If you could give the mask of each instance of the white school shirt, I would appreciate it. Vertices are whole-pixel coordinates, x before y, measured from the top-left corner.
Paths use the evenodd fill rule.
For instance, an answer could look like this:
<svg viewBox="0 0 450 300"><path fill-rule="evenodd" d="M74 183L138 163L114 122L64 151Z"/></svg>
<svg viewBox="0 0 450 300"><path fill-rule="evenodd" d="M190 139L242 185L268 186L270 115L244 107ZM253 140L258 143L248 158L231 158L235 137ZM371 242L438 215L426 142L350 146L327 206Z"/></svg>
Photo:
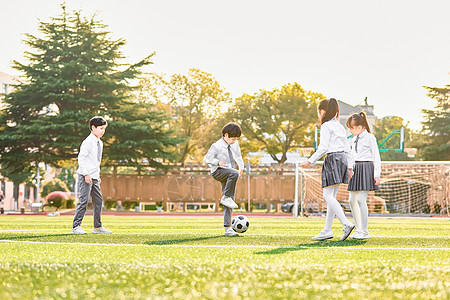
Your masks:
<svg viewBox="0 0 450 300"><path fill-rule="evenodd" d="M323 155L335 152L343 152L347 155L348 168L352 168L354 161L350 146L346 136L346 131L344 127L339 122L336 118L334 118L326 122L321 125L320 134L320 142L317 151L307 160L312 164L319 160Z"/></svg>
<svg viewBox="0 0 450 300"><path fill-rule="evenodd" d="M92 133L82 142L78 156L78 161L79 167L77 173L81 175L85 175L89 174L92 179L99 179L100 167L101 158L103 149L103 142ZM100 161L98 158L98 142L100 145L101 152L100 155Z"/></svg>
<svg viewBox="0 0 450 300"><path fill-rule="evenodd" d="M375 136L370 133L366 130L365 130L358 135L358 136L354 136L352 140L352 151L355 161L374 161L374 177L380 177L381 171L381 161L377 142ZM359 136L358 141L356 148L356 140Z"/></svg>
<svg viewBox="0 0 450 300"><path fill-rule="evenodd" d="M211 174L215 172L219 167L219 161L225 162L226 164L223 168L231 168L231 162L229 157L228 148L228 143L221 137L219 140L212 144L210 148L204 158L203 161L210 166L211 170ZM243 170L244 164L242 157L241 152L238 141L236 141L230 148L234 159L238 166L239 170Z"/></svg>

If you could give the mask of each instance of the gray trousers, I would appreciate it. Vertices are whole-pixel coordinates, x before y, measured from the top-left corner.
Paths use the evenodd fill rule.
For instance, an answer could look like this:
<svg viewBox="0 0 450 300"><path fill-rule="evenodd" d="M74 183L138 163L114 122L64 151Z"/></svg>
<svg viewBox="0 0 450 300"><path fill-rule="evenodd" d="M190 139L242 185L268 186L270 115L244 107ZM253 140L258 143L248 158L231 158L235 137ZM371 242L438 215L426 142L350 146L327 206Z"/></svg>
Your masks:
<svg viewBox="0 0 450 300"><path fill-rule="evenodd" d="M214 179L220 182L222 186L222 193L224 196L231 197L234 201L235 195L236 183L239 177L239 173L236 169L224 168L219 167L212 175ZM224 227L230 227L231 225L232 215L233 209L224 206Z"/></svg>
<svg viewBox="0 0 450 300"><path fill-rule="evenodd" d="M93 213L94 219L94 228L102 227L101 216L103 200L100 188L99 181L96 179L92 179L92 184L87 184L84 176L79 175L79 201L77 205L73 223L73 228L80 226L84 217L87 208L89 196L91 194L94 205L94 209Z"/></svg>

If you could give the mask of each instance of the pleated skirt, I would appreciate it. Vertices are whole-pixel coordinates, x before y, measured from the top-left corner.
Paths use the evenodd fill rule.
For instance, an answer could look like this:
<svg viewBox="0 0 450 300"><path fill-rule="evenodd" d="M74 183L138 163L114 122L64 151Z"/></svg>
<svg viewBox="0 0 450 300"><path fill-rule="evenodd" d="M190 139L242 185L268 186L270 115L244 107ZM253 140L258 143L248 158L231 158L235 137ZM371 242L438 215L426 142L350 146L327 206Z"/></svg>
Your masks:
<svg viewBox="0 0 450 300"><path fill-rule="evenodd" d="M348 165L347 158L344 152L334 152L326 155L322 169L322 188L333 185L343 183L348 184Z"/></svg>
<svg viewBox="0 0 450 300"><path fill-rule="evenodd" d="M375 185L374 172L374 165L372 161L363 161L359 162L355 162L353 173L354 172L353 177L349 180L348 189L350 191L371 191L379 189L379 185Z"/></svg>

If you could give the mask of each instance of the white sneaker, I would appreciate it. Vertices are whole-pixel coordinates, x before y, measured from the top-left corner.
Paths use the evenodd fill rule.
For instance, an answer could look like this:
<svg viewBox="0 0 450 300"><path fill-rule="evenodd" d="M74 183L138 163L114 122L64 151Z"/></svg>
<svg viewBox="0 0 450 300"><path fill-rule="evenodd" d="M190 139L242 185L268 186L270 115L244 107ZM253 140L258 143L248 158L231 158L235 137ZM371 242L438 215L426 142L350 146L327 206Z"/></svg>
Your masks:
<svg viewBox="0 0 450 300"><path fill-rule="evenodd" d="M333 233L330 231L331 232L323 231L321 232L310 240L316 241L320 241L323 240L332 239L333 237Z"/></svg>
<svg viewBox="0 0 450 300"><path fill-rule="evenodd" d="M86 234L86 233L82 228L81 226L76 226L78 227L73 228L71 234L76 234L80 235L82 234Z"/></svg>
<svg viewBox="0 0 450 300"><path fill-rule="evenodd" d="M94 234L110 234L113 232L111 231L107 230L103 227L99 227L101 228L94 228L92 232Z"/></svg>
<svg viewBox="0 0 450 300"><path fill-rule="evenodd" d="M353 230L354 230L355 226L354 224L350 223L343 226L343 234L340 240L342 241L346 240Z"/></svg>
<svg viewBox="0 0 450 300"><path fill-rule="evenodd" d="M238 233L234 231L231 227L225 227L225 236L238 236Z"/></svg>
<svg viewBox="0 0 450 300"><path fill-rule="evenodd" d="M233 208L238 208L238 206L231 197L222 197L221 201L219 202L223 205L230 208L235 209Z"/></svg>
<svg viewBox="0 0 450 300"><path fill-rule="evenodd" d="M367 233L362 231L356 231L351 237L354 239L358 239L362 240L363 239L368 239L372 237Z"/></svg>

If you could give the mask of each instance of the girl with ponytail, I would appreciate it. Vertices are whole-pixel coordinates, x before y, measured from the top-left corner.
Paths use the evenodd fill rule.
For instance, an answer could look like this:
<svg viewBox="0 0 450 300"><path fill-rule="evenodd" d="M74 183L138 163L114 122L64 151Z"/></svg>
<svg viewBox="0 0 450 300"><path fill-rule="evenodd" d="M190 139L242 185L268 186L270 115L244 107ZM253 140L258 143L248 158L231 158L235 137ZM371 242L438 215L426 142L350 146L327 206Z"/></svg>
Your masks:
<svg viewBox="0 0 450 300"><path fill-rule="evenodd" d="M323 155L327 154L322 169L322 179L323 197L327 204L327 211L325 227L318 235L312 238L312 240L324 240L333 238L332 223L335 216L339 219L343 226L343 234L340 241L345 240L350 234L355 227L346 217L342 208L336 198L340 183L348 183L349 174L353 171L348 167L353 165L353 157L347 140L345 128L338 122L339 110L338 102L333 98L321 100L318 106L318 116L321 122L320 139L320 143L316 152L306 161L301 164L301 167L307 168L313 163L320 159Z"/></svg>
<svg viewBox="0 0 450 300"><path fill-rule="evenodd" d="M346 124L353 136L352 151L355 161L353 168L354 172L350 177L348 188L350 196L349 202L356 225L356 231L351 237L357 239L366 239L370 238L368 230L368 214L367 199L369 191L375 190L379 189L381 168L381 161L377 142L375 136L371 134L366 115L363 111L361 113L351 115L347 120Z"/></svg>

